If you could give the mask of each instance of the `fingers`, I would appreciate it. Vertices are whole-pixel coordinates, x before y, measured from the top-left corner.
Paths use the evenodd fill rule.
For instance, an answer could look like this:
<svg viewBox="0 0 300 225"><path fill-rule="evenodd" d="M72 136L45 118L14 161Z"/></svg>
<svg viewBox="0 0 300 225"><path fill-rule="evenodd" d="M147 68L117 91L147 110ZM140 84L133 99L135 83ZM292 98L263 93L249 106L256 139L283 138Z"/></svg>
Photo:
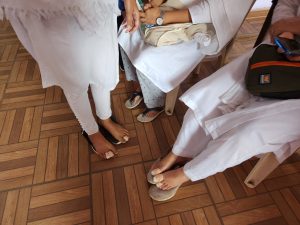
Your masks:
<svg viewBox="0 0 300 225"><path fill-rule="evenodd" d="M142 23L146 23L146 19L145 18L141 18L140 20Z"/></svg>
<svg viewBox="0 0 300 225"><path fill-rule="evenodd" d="M141 19L144 18L146 18L146 13L142 12L140 12L139 15Z"/></svg>
<svg viewBox="0 0 300 225"><path fill-rule="evenodd" d="M278 47L277 50L278 53L284 53L285 51L281 48Z"/></svg>
<svg viewBox="0 0 300 225"><path fill-rule="evenodd" d="M145 4L144 9L145 10L150 9L148 8L152 8L152 5L150 3L146 3L148 4Z"/></svg>
<svg viewBox="0 0 300 225"><path fill-rule="evenodd" d="M300 61L300 56L287 56L288 60L293 61Z"/></svg>
<svg viewBox="0 0 300 225"><path fill-rule="evenodd" d="M128 15L127 13L126 18L126 31L129 32L132 30L133 26L133 19L132 15Z"/></svg>
<svg viewBox="0 0 300 225"><path fill-rule="evenodd" d="M135 31L139 28L140 24L140 19L139 12L135 12L133 15L134 22L134 26L131 32L134 32Z"/></svg>
<svg viewBox="0 0 300 225"><path fill-rule="evenodd" d="M139 28L140 24L140 16L138 11L136 11L131 14L127 14L126 19L127 23L127 27L126 28L127 32L133 32L137 30Z"/></svg>

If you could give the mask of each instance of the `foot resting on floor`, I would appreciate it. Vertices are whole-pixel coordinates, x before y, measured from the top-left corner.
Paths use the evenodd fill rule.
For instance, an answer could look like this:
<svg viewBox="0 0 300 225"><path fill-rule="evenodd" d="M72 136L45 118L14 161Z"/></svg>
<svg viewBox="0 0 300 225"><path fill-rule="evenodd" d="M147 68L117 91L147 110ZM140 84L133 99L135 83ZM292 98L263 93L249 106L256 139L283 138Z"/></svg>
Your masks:
<svg viewBox="0 0 300 225"><path fill-rule="evenodd" d="M183 168L183 167L180 168L175 170L171 170L161 174L154 176L154 181L157 182L156 185L159 189L164 190L169 190L176 187L180 186L184 183L190 180L185 174Z"/></svg>
<svg viewBox="0 0 300 225"><path fill-rule="evenodd" d="M98 132L92 135L89 135L89 138L92 143L96 154L105 159L108 159L113 157L118 154L114 146L103 137L103 135Z"/></svg>
<svg viewBox="0 0 300 225"><path fill-rule="evenodd" d="M190 160L191 159L179 156L176 155L171 152L169 154L160 160L156 161L152 166L150 170L151 175L154 176L155 176L162 173L166 171L176 164L180 163L184 163Z"/></svg>
<svg viewBox="0 0 300 225"><path fill-rule="evenodd" d="M126 143L129 139L129 131L124 128L120 125L115 122L111 119L110 118L106 120L101 120L103 127L109 131L113 137L122 143Z"/></svg>

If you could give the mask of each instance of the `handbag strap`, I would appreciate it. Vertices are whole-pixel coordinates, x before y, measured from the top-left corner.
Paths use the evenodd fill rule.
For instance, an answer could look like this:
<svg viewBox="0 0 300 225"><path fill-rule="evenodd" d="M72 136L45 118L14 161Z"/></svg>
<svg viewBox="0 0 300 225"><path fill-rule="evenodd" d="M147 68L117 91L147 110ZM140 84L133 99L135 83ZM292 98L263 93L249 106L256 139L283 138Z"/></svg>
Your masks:
<svg viewBox="0 0 300 225"><path fill-rule="evenodd" d="M261 43L262 43L263 40L271 24L273 13L276 6L278 2L278 0L272 0L272 5L270 9L263 25L261 30L255 43L254 47L256 47Z"/></svg>

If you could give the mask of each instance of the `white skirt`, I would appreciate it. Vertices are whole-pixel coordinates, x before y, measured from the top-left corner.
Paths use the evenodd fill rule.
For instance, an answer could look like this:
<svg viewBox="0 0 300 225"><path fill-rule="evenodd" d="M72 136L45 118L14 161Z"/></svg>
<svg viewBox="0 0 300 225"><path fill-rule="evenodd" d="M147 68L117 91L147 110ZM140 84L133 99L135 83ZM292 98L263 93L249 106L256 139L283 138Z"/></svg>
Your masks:
<svg viewBox="0 0 300 225"><path fill-rule="evenodd" d="M55 85L59 86L68 92L80 94L88 89L89 84L99 85L113 91L119 80L118 59L117 26L116 21L117 14L113 12L102 22L106 25L98 25L102 29L100 34L96 34L83 29L73 16L62 15L48 19L39 19L33 15L29 15L20 17L16 16L8 16L10 21L21 42L38 63L41 71L42 83L44 88Z"/></svg>

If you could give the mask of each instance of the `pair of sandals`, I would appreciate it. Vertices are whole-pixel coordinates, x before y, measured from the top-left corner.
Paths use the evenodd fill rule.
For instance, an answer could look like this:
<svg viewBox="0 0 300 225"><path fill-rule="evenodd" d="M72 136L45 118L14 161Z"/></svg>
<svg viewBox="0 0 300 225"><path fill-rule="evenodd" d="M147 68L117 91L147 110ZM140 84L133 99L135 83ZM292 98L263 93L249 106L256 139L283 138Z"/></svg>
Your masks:
<svg viewBox="0 0 300 225"><path fill-rule="evenodd" d="M103 135L106 140L115 145L118 145L124 143L116 139L105 127L98 123L99 132ZM89 137L89 136L83 129L81 133L83 135L91 147L92 151L97 155L99 155L99 154L96 150L96 149L93 144ZM105 159L110 159L114 157L115 157L115 153L111 151L109 151L104 154ZM129 140L129 137L126 136L124 137L125 143ZM116 123L117 123L115 119L112 116L111 119Z"/></svg>
<svg viewBox="0 0 300 225"><path fill-rule="evenodd" d="M146 123L150 122L157 118L164 110L164 108L162 107L157 107L153 108L148 108L142 113L137 116L137 119L139 122ZM136 91L134 92L133 92L131 96L125 103L125 107L128 109L133 109L137 107L143 100L143 96L142 92ZM152 113L154 113L154 116L150 116L148 115Z"/></svg>
<svg viewBox="0 0 300 225"><path fill-rule="evenodd" d="M177 186L171 189L167 190L163 190L159 188L155 185L158 183L154 181L154 176L152 175L152 171L154 170L150 170L147 175L147 179L148 183L152 184L149 189L149 195L153 200L158 201L166 201L172 198L176 195L177 191L178 190L180 186ZM177 169L181 166L177 165L175 165L170 169ZM155 163L159 162L160 159L157 159Z"/></svg>

